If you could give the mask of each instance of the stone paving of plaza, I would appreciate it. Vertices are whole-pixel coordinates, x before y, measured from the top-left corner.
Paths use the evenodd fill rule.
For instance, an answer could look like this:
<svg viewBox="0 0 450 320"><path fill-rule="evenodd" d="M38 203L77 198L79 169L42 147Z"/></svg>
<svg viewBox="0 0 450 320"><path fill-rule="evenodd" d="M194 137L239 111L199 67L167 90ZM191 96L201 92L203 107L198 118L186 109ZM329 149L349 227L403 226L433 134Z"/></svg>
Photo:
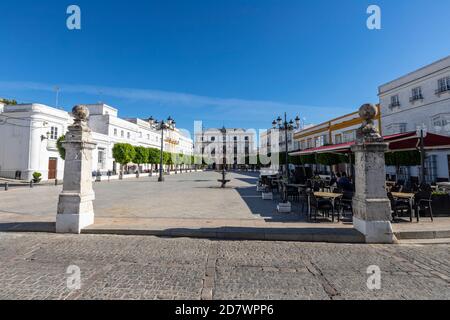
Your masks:
<svg viewBox="0 0 450 320"><path fill-rule="evenodd" d="M231 181L226 189L219 189L219 172L205 172L189 173L167 176L165 183L159 183L156 176L150 177L143 175L138 179L134 178L117 181L94 183L96 198L94 202L95 212L95 224L84 231L91 233L145 234L157 235L270 240L330 241L339 242L362 242L361 234L354 230L349 220L344 223L332 223L325 218L316 223L306 222L306 214L300 214L300 208L294 203L292 214L277 214L278 195L274 201L264 201L255 188L257 173L249 172L234 172L227 175ZM45 185L32 188L22 187L12 188L8 191L0 191L0 231L53 231L58 198L62 186ZM412 223L395 224L393 229L403 232L410 229L424 231L433 234L437 231L449 238L450 230L450 218L438 218L434 223L424 218L420 224Z"/></svg>
<svg viewBox="0 0 450 320"><path fill-rule="evenodd" d="M325 299L450 299L450 256L449 245L363 245L259 241L219 241L181 238L173 239L144 236L90 235L66 235L46 233L0 233L0 299ZM381 270L381 290L369 290L365 284L369 275L365 273L369 265L378 265ZM67 288L67 269L69 265L77 265L81 271L81 290L71 290Z"/></svg>
<svg viewBox="0 0 450 320"><path fill-rule="evenodd" d="M208 171L209 172L186 173L175 175L165 176L165 183L159 183L156 176L150 177L143 174L139 179L133 178L120 181L102 182L93 184L96 195L94 205L96 217L104 217L177 218L212 219L216 218L227 219L260 219L273 216L276 210L276 203L259 201L255 189L257 173L231 173L226 177L232 180L227 189L219 189L219 173ZM0 219L14 216L18 218L26 216L37 219L45 217L55 219L58 197L62 186L39 186L32 189L25 187L13 188L6 192L0 190Z"/></svg>
<svg viewBox="0 0 450 320"><path fill-rule="evenodd" d="M233 227L243 231L249 228L278 228L286 231L290 228L301 227L311 227L310 223L305 224L305 214L299 214L299 207L294 204L293 214L278 214L276 207L278 202L276 197L274 201L265 201L261 199L261 194L257 192L255 187L258 173L249 172L229 173L227 177L231 181L226 189L219 188L218 172L208 172L188 173L166 176L165 183L159 183L156 176L150 177L146 176L118 181L94 183L96 198L94 202L95 214L95 224L88 228L96 230L151 230L173 232L183 230L199 230L203 233L205 228ZM62 187L49 185L32 188L21 187L7 191L0 191L0 231L12 230L33 231L53 231L58 199ZM333 223L330 227L351 229L351 225Z"/></svg>

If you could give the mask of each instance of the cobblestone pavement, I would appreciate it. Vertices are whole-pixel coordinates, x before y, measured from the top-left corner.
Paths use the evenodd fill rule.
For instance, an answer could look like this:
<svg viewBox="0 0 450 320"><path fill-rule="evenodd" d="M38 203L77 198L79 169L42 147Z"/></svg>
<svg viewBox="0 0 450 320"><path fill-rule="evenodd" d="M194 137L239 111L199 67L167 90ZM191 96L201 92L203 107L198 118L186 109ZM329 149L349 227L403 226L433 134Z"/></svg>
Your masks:
<svg viewBox="0 0 450 320"><path fill-rule="evenodd" d="M449 245L353 245L312 243L241 241L217 241L194 239L169 239L146 236L74 235L62 235L42 233L0 233L0 299L288 299L450 299L450 257ZM381 270L381 290L369 290L366 284L369 276L366 272L369 265L378 265ZM71 265L77 265L81 271L81 290L67 289L67 268Z"/></svg>

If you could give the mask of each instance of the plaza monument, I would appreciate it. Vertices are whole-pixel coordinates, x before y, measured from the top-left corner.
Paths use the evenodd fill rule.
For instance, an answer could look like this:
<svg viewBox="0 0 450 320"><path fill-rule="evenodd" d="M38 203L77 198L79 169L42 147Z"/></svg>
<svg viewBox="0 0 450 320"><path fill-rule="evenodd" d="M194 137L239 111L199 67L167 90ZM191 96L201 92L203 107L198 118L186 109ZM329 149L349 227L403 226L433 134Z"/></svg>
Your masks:
<svg viewBox="0 0 450 320"><path fill-rule="evenodd" d="M388 144L384 142L382 137L374 124L374 120L378 111L376 107L370 104L365 104L359 109L359 114L363 121L362 125L357 131L357 139L356 144L351 148L355 155L355 194L353 200L353 206L354 214L353 221L354 227L364 235L367 243L392 243L395 239L391 224L391 210L390 203L385 188L385 153L388 149Z"/></svg>
<svg viewBox="0 0 450 320"><path fill-rule="evenodd" d="M89 114L89 110L84 105L78 105L71 110L74 117L74 123L68 127L68 131L65 136L65 141L62 143L65 150L65 155L64 178L63 189L59 197L56 220L56 232L61 233L80 233L82 228L94 223L94 215L93 202L95 195L92 186L92 151L96 146L91 137L91 131L88 126L87 121Z"/></svg>

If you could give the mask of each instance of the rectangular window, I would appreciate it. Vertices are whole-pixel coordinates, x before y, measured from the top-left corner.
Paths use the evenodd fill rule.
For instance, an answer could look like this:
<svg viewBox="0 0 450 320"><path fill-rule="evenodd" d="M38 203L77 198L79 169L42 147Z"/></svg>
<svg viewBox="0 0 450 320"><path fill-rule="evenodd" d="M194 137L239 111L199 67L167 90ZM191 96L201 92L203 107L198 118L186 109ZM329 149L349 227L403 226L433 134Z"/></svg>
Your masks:
<svg viewBox="0 0 450 320"><path fill-rule="evenodd" d="M432 123L434 127L434 130L438 132L441 131L443 131L450 132L450 125L449 127L450 121L450 114L442 114L438 116L432 118Z"/></svg>
<svg viewBox="0 0 450 320"><path fill-rule="evenodd" d="M324 145L324 136L318 136L320 137L316 137L315 140L315 147L320 147Z"/></svg>
<svg viewBox="0 0 450 320"><path fill-rule="evenodd" d="M106 156L105 149L101 148L99 148L98 151L98 169L103 169L105 168Z"/></svg>
<svg viewBox="0 0 450 320"><path fill-rule="evenodd" d="M115 127L114 132L114 136L117 136L117 129Z"/></svg>
<svg viewBox="0 0 450 320"><path fill-rule="evenodd" d="M445 77L438 80L438 89L436 93L442 93L448 91L450 91L450 77Z"/></svg>
<svg viewBox="0 0 450 320"><path fill-rule="evenodd" d="M405 133L407 130L407 124L405 123L395 123L390 125L387 127L388 133L389 131L391 135L392 134Z"/></svg>
<svg viewBox="0 0 450 320"><path fill-rule="evenodd" d="M335 137L335 144L341 144L342 142L342 134L336 134Z"/></svg>
<svg viewBox="0 0 450 320"><path fill-rule="evenodd" d="M417 87L412 89L412 95L410 100L411 102L423 99L422 91L421 87Z"/></svg>
<svg viewBox="0 0 450 320"><path fill-rule="evenodd" d="M436 117L438 118L434 118L433 121L433 126L436 127L441 127L442 125L442 123L440 117Z"/></svg>
<svg viewBox="0 0 450 320"><path fill-rule="evenodd" d="M305 140L302 140L301 143L301 149L303 150L307 148L307 144Z"/></svg>
<svg viewBox="0 0 450 320"><path fill-rule="evenodd" d="M355 130L351 130L343 132L343 142L350 142L355 141L356 137L356 133Z"/></svg>
<svg viewBox="0 0 450 320"><path fill-rule="evenodd" d="M53 140L57 140L58 138L58 129L57 127L53 127L52 125L50 133L50 139Z"/></svg>
<svg viewBox="0 0 450 320"><path fill-rule="evenodd" d="M399 97L398 95L393 95L395 96L391 96L391 103L389 107L392 109L393 108L398 107L400 106L400 102Z"/></svg>

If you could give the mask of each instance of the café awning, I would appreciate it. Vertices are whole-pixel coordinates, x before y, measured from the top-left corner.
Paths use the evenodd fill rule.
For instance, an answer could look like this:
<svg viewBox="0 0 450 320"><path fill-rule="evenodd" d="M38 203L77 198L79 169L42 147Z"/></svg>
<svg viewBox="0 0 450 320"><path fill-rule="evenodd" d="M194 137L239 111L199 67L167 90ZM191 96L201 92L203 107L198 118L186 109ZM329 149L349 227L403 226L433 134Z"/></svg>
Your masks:
<svg viewBox="0 0 450 320"><path fill-rule="evenodd" d="M420 137L414 132L409 132L405 133L402 133L384 136L383 140L389 144L389 150L394 151L400 151L415 150L420 147ZM320 153L346 153L351 152L351 148L355 143L354 141L345 143L330 145L303 150L290 153L291 156L296 156ZM450 149L450 137L436 134L428 133L424 140L424 145L426 150L435 149Z"/></svg>

